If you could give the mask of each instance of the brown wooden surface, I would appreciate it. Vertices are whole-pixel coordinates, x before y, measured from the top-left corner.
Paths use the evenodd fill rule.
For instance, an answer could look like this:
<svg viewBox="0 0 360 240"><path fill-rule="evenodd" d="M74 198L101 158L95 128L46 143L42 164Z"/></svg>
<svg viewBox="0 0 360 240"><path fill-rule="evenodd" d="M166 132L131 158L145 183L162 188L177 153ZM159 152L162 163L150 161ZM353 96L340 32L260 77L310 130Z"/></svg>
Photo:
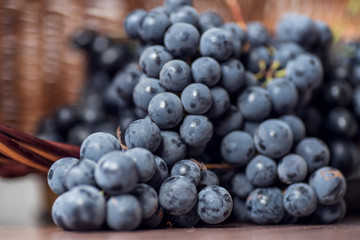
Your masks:
<svg viewBox="0 0 360 240"><path fill-rule="evenodd" d="M21 239L32 240L70 240L74 239L79 240L90 240L94 239L109 240L138 239L154 240L165 239L177 240L178 239L187 239L191 240L204 239L217 239L215 240L227 239L231 240L236 239L265 239L270 240L274 239L279 240L298 240L312 239L327 240L343 240L360 239L360 216L355 217L348 217L342 223L327 225L285 225L263 226L248 224L229 224L218 227L179 229L142 230L131 232L92 232L88 233L68 232L62 230L56 227L26 228L8 227L0 227L0 239L5 240Z"/></svg>

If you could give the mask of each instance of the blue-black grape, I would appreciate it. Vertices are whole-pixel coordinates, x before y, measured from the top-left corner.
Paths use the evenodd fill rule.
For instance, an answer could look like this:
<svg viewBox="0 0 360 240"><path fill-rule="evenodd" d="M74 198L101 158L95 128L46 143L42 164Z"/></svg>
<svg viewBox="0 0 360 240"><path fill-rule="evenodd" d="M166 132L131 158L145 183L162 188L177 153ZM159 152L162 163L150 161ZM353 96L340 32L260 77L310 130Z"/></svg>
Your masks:
<svg viewBox="0 0 360 240"><path fill-rule="evenodd" d="M222 63L221 66L222 77L220 81L220 85L230 93L230 94L235 92L239 89L244 85L246 80L245 75L245 69L243 65L239 60L232 58Z"/></svg>
<svg viewBox="0 0 360 240"><path fill-rule="evenodd" d="M259 224L275 224L281 221L285 214L285 210L283 204L283 197L282 193L280 189L275 187L269 188L257 188L252 191L249 195L246 201L246 209L248 214L253 222Z"/></svg>
<svg viewBox="0 0 360 240"><path fill-rule="evenodd" d="M214 58L208 57L199 57L192 63L191 68L192 73L193 81L197 83L201 83L206 85L209 87L216 85L219 81L221 77L221 69L220 65Z"/></svg>
<svg viewBox="0 0 360 240"><path fill-rule="evenodd" d="M247 198L247 197L249 194L254 188L254 186L249 180L243 172L237 172L233 177L231 181L231 189L232 193L241 198Z"/></svg>
<svg viewBox="0 0 360 240"><path fill-rule="evenodd" d="M166 50L164 46L158 45L154 45L146 48L141 55L139 60L139 64L142 70L147 76L151 77L158 78L161 69L165 63L173 59L172 55Z"/></svg>
<svg viewBox="0 0 360 240"><path fill-rule="evenodd" d="M334 136L341 138L351 138L355 136L357 132L358 128L358 125L355 117L353 113L347 109L345 108L338 107L330 110L326 118L326 128L328 133Z"/></svg>
<svg viewBox="0 0 360 240"><path fill-rule="evenodd" d="M240 222L246 222L250 221L250 217L246 209L245 201L241 198L237 196L234 196L233 199L233 210L232 212L236 220Z"/></svg>
<svg viewBox="0 0 360 240"><path fill-rule="evenodd" d="M52 207L52 218L55 224L60 227L66 230L85 231L94 230L98 230L102 226L105 219L105 207L106 201L103 193L96 188L92 186L86 185L80 185L73 188L68 192L64 194L59 196L55 201Z"/></svg>
<svg viewBox="0 0 360 240"><path fill-rule="evenodd" d="M268 119L259 125L255 132L254 139L255 146L258 151L263 154L269 157L274 158L278 158L283 156L291 150L293 143L293 136L290 127L283 121L276 119Z"/></svg>
<svg viewBox="0 0 360 240"><path fill-rule="evenodd" d="M155 156L156 170L153 176L147 183L147 184L151 186L155 189L157 190L159 188L163 181L164 181L168 178L169 174L168 167L166 163L163 159L158 156Z"/></svg>
<svg viewBox="0 0 360 240"><path fill-rule="evenodd" d="M223 61L227 60L231 55L233 51L232 37L230 33L225 30L218 28L210 28L201 35L200 42L200 52L203 56L207 56L212 57L218 61L222 62Z"/></svg>
<svg viewBox="0 0 360 240"><path fill-rule="evenodd" d="M174 164L174 165L171 170L171 176L179 175L183 176L187 178L196 186L200 183L201 177L201 170L199 166L194 161L186 159L182 160L181 160Z"/></svg>
<svg viewBox="0 0 360 240"><path fill-rule="evenodd" d="M268 49L264 46L257 46L259 47L251 48L247 54L246 60L245 60L244 64L247 70L251 71L253 73L257 73L261 70L266 70L264 69L260 69L260 63L263 62L266 69L270 64L271 57Z"/></svg>
<svg viewBox="0 0 360 240"><path fill-rule="evenodd" d="M308 167L306 162L303 157L297 154L288 154L283 157L279 162L277 168L277 173L280 181L286 184L290 184L294 183L301 182L306 178L308 171Z"/></svg>
<svg viewBox="0 0 360 240"><path fill-rule="evenodd" d="M157 211L151 216L149 218L143 219L139 227L139 229L151 229L155 228L159 225L160 225L164 217L164 213L162 208L160 207L158 207Z"/></svg>
<svg viewBox="0 0 360 240"><path fill-rule="evenodd" d="M228 134L222 139L221 144L221 154L225 161L231 163L236 164L242 166L246 165L255 154L255 148L254 144L253 139L250 134L242 131L233 131Z"/></svg>
<svg viewBox="0 0 360 240"><path fill-rule="evenodd" d="M260 123L259 122L245 121L244 122L243 127L243 131L244 131L248 133L252 136L254 136L257 128L258 127Z"/></svg>
<svg viewBox="0 0 360 240"><path fill-rule="evenodd" d="M120 231L124 231L135 230L140 225L142 218L142 212L141 205L137 199L137 198L129 194L122 194L124 195L113 196L109 198L106 204L106 222L110 229Z"/></svg>
<svg viewBox="0 0 360 240"><path fill-rule="evenodd" d="M59 159L52 164L48 172L47 179L48 184L50 188L55 194L59 195L65 192L67 189L66 184L65 186L66 175L69 169L78 162L79 162L79 159L74 158L70 157L67 157Z"/></svg>
<svg viewBox="0 0 360 240"><path fill-rule="evenodd" d="M266 87L272 102L272 108L275 113L280 115L283 114L291 113L297 105L298 103L298 91L294 83L284 78L277 78L269 82Z"/></svg>
<svg viewBox="0 0 360 240"><path fill-rule="evenodd" d="M161 131L161 141L160 145L157 150L156 153L158 155L165 161L168 166L172 166L173 165L178 161L185 158L187 146L186 145L179 134L177 132L171 131Z"/></svg>
<svg viewBox="0 0 360 240"><path fill-rule="evenodd" d="M210 141L213 135L213 126L209 119L205 116L201 115L187 115L184 119L180 126L180 135L186 144L190 145L188 146L198 147L203 145Z"/></svg>
<svg viewBox="0 0 360 240"><path fill-rule="evenodd" d="M359 163L360 163L359 159L360 153L359 155L359 150L357 146L354 142L348 140L342 139L335 139L331 141L330 141L329 145L330 153L331 158L330 159L329 165L338 169L343 173L345 177L351 176L351 174L353 174L357 168Z"/></svg>
<svg viewBox="0 0 360 240"><path fill-rule="evenodd" d="M330 152L328 146L321 139L313 137L307 137L309 138L305 138L298 143L295 149L296 154L297 154L303 157L307 163L309 173L310 173L319 168L328 165L330 160Z"/></svg>
<svg viewBox="0 0 360 240"><path fill-rule="evenodd" d="M65 176L65 185L67 189L71 189L76 186L81 185L91 185L96 186L95 176L94 175L96 164L94 161L87 159L83 159L79 161L78 161L69 168Z"/></svg>
<svg viewBox="0 0 360 240"><path fill-rule="evenodd" d="M193 83L185 87L181 94L181 101L185 111L190 114L203 114L209 110L212 104L212 95L210 89L205 85L201 83Z"/></svg>
<svg viewBox="0 0 360 240"><path fill-rule="evenodd" d="M216 173L208 169L202 169L201 172L201 177L199 185L201 187L205 187L213 185L219 185L220 183L219 179Z"/></svg>
<svg viewBox="0 0 360 240"><path fill-rule="evenodd" d="M344 199L341 199L340 201L334 204L330 205L326 205L318 204L318 205L314 213L314 216L319 223L324 224L336 223L342 220L345 216L347 208L346 203Z"/></svg>
<svg viewBox="0 0 360 240"><path fill-rule="evenodd" d="M210 108L206 114L209 118L216 118L221 116L222 115L229 109L230 105L230 97L228 93L224 88L217 86L214 87L210 89L212 96L212 104Z"/></svg>
<svg viewBox="0 0 360 240"><path fill-rule="evenodd" d="M267 187L272 185L275 181L277 177L277 173L276 168L277 170L276 162L272 159L268 157L261 155L257 155L247 164L246 169L246 176L247 178L251 183L252 184L257 187Z"/></svg>
<svg viewBox="0 0 360 240"><path fill-rule="evenodd" d="M295 217L304 217L308 216L314 212L317 206L317 198L316 194L314 190L310 185L303 183L295 183L286 188L284 195L283 201L285 210L291 215Z"/></svg>
<svg viewBox="0 0 360 240"><path fill-rule="evenodd" d="M159 204L158 196L156 190L147 184L142 183L138 183L135 187L130 193L132 195L136 197L139 202L141 206L142 218L144 219L149 218L154 214L155 214L158 208Z"/></svg>
<svg viewBox="0 0 360 240"><path fill-rule="evenodd" d="M134 87L132 96L134 104L135 104L137 108L143 110L147 111L148 110L148 106L152 98L156 95L162 92L166 92L166 88L162 85L158 79L152 78L142 78L138 83L135 87Z"/></svg>
<svg viewBox="0 0 360 240"><path fill-rule="evenodd" d="M142 74L140 70L127 70L116 75L112 83L112 87L116 89L117 94L127 101L131 101L132 97L133 90L138 83Z"/></svg>
<svg viewBox="0 0 360 240"><path fill-rule="evenodd" d="M272 103L271 98L269 94L266 90L261 87L257 86L253 86L248 88L239 96L237 100L237 104L243 116L246 120L255 121L261 121L269 117L272 109Z"/></svg>
<svg viewBox="0 0 360 240"><path fill-rule="evenodd" d="M146 14L146 11L145 11L141 9L136 9L128 14L124 21L124 28L127 34L130 38L140 38L139 29L140 29L140 25L142 20Z"/></svg>
<svg viewBox="0 0 360 240"><path fill-rule="evenodd" d="M113 135L108 133L102 132L97 132L90 135L85 139L81 145L80 152L80 158L83 159L89 159L98 162L99 158L105 154L111 151L118 150L120 150L120 144L117 138Z"/></svg>
<svg viewBox="0 0 360 240"><path fill-rule="evenodd" d="M304 50L301 46L294 42L280 42L276 47L276 49L274 53L273 52L272 61L274 62L278 62L279 64L279 68L284 68L289 61L295 58L296 58L296 56L304 52Z"/></svg>
<svg viewBox="0 0 360 240"><path fill-rule="evenodd" d="M151 121L147 119L139 119L130 124L125 133L125 140L127 147L131 148L140 147L145 148L154 153L159 146L161 142L161 136L159 127L154 123Z"/></svg>
<svg viewBox="0 0 360 240"><path fill-rule="evenodd" d="M181 91L192 82L192 77L190 68L187 64L187 63L181 60L171 60L165 64L162 68L160 72L160 81L161 85L165 87L167 90L177 92Z"/></svg>
<svg viewBox="0 0 360 240"><path fill-rule="evenodd" d="M112 151L102 156L99 161L95 169L95 176L96 182L101 189L110 194L115 195L129 192L133 189L138 181L139 177L138 171L135 163L131 157L120 151Z"/></svg>
<svg viewBox="0 0 360 240"><path fill-rule="evenodd" d="M166 14L159 14L159 12L154 12L150 11L141 19L138 32L142 40L146 42L155 43L162 43L164 36L165 32L167 29L171 24L170 20Z"/></svg>
<svg viewBox="0 0 360 240"><path fill-rule="evenodd" d="M316 170L309 178L309 185L313 187L316 193L319 203L325 205L331 205L341 201L345 194L347 185L344 177L342 173L338 169L331 167L326 166Z"/></svg>
<svg viewBox="0 0 360 240"><path fill-rule="evenodd" d="M199 21L200 29L202 33L211 28L219 27L223 24L223 20L221 16L215 12L213 11L203 11L199 17Z"/></svg>
<svg viewBox="0 0 360 240"><path fill-rule="evenodd" d="M219 136L224 136L232 131L236 130L240 130L243 124L243 117L241 113L238 108L234 105L231 105L228 110L225 114L218 118L214 119L214 129L215 133Z"/></svg>
<svg viewBox="0 0 360 240"><path fill-rule="evenodd" d="M294 143L297 143L304 138L305 138L306 134L305 124L304 123L298 116L292 115L285 115L283 116L282 116L278 119L282 120L288 124L293 134Z"/></svg>
<svg viewBox="0 0 360 240"><path fill-rule="evenodd" d="M195 205L190 211L182 215L177 216L175 215L168 215L167 221L171 223L174 227L186 228L190 228L195 226L200 220L200 218L198 214L197 213L197 205Z"/></svg>
<svg viewBox="0 0 360 240"><path fill-rule="evenodd" d="M168 92L163 92L165 93L160 93L153 97L150 102L148 108L148 112L151 120L161 129L168 129L173 128L179 124L183 118L183 114L184 115L182 102L178 96L172 93Z"/></svg>
<svg viewBox="0 0 360 240"><path fill-rule="evenodd" d="M207 223L212 224L217 224L222 222L226 220L229 216L233 208L233 203L232 198L229 192L225 188L216 185L212 185L204 188L199 192L198 197L198 205L197 212L201 220Z"/></svg>
<svg viewBox="0 0 360 240"><path fill-rule="evenodd" d="M154 156L150 151L144 148L141 148L138 147L130 149L124 153L126 155L132 158L132 159L136 165L138 172L139 180L137 181L141 182L145 182L151 179L155 173L156 169L156 165L155 161Z"/></svg>
<svg viewBox="0 0 360 240"><path fill-rule="evenodd" d="M175 176L171 176L163 182L159 190L159 200L160 204L164 211L172 215L181 215L185 214L191 210L195 205L197 201L197 191L195 185L187 178L183 176L177 175Z"/></svg>
<svg viewBox="0 0 360 240"><path fill-rule="evenodd" d="M254 48L263 45L265 45L270 42L270 38L269 34L264 25L260 22L249 22L247 25L248 39L249 37L250 46Z"/></svg>
<svg viewBox="0 0 360 240"><path fill-rule="evenodd" d="M193 56L196 52L198 48L200 37L198 30L192 25L188 23L175 23L166 31L164 39L164 44L168 51L175 57L185 58Z"/></svg>
<svg viewBox="0 0 360 240"><path fill-rule="evenodd" d="M184 6L192 6L192 0L167 0L164 2L164 6L167 12L170 13L171 13L179 8L179 7Z"/></svg>
<svg viewBox="0 0 360 240"><path fill-rule="evenodd" d="M178 23L181 22L191 24L196 27L198 27L199 23L199 15L196 9L191 6L182 6L182 7L175 9L170 15L170 20L172 24Z"/></svg>

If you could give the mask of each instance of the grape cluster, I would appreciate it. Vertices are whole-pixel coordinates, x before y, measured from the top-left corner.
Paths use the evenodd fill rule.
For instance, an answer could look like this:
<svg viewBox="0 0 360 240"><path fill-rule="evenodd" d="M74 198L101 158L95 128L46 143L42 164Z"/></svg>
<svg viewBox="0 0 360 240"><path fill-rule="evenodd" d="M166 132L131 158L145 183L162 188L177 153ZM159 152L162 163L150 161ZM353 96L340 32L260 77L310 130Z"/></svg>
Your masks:
<svg viewBox="0 0 360 240"><path fill-rule="evenodd" d="M336 58L336 63L329 60L331 54L336 55L330 47L333 40L329 27L324 23L299 14L285 14L278 23L274 38L259 21L248 23L246 30L235 23L225 23L216 12L197 13L190 0L166 0L163 6L149 10L134 10L125 18L124 28L129 37L137 42L138 60L118 72L104 92L119 115L123 135L118 139L104 132L95 133L87 137L81 144L80 159L64 158L56 161L49 171L48 178L50 188L57 194L61 194L53 206L52 214L55 223L62 228L72 230L92 230L105 227L115 230L131 230L141 228L152 228L166 224L176 227L192 227L200 223L217 224L229 219L264 224L306 222L330 223L342 220L346 211L344 197L346 190L346 178L358 164L360 155L354 142L357 137L357 116L360 112L360 91L352 90L359 75L359 46L350 45L356 50L351 59ZM346 70L351 67L351 75Z"/></svg>

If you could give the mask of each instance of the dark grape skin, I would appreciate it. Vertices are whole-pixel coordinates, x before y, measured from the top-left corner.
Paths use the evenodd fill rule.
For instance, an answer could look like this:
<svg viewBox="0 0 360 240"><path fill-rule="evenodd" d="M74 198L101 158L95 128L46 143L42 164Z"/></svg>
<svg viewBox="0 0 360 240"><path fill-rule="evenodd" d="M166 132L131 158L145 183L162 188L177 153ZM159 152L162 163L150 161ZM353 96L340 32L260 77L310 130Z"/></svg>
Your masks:
<svg viewBox="0 0 360 240"><path fill-rule="evenodd" d="M283 156L290 151L293 145L293 136L290 127L284 122L280 120L276 119L268 119L259 125L255 132L254 139L255 146L258 152L267 156L274 159L279 158Z"/></svg>
<svg viewBox="0 0 360 240"><path fill-rule="evenodd" d="M272 109L272 103L271 98L269 94L266 90L261 87L257 86L253 86L248 88L238 97L237 101L237 105L244 118L244 119L252 121L261 121L269 117Z"/></svg>
<svg viewBox="0 0 360 240"><path fill-rule="evenodd" d="M185 111L190 114L203 114L207 112L210 108L212 104L212 95L210 90L206 85L199 83L192 83L185 87L181 94L181 101Z"/></svg>
<svg viewBox="0 0 360 240"><path fill-rule="evenodd" d="M205 11L201 13L199 17L199 22L201 33L202 33L211 28L219 27L223 24L223 20L221 16L215 12L213 11Z"/></svg>
<svg viewBox="0 0 360 240"><path fill-rule="evenodd" d="M172 223L170 224L174 227L185 228L191 228L195 226L200 220L200 218L198 214L197 213L197 205L195 205L190 211L182 215L177 216L175 215L168 215L167 218L167 222Z"/></svg>
<svg viewBox="0 0 360 240"><path fill-rule="evenodd" d="M159 146L161 142L161 135L159 127L154 123L151 121L147 119L139 119L130 124L125 133L125 140L127 147L131 149L131 148L140 147L145 148L154 153Z"/></svg>
<svg viewBox="0 0 360 240"><path fill-rule="evenodd" d="M284 68L289 61L295 58L299 54L303 53L305 51L301 46L294 42L280 42L277 46L276 44L276 49L272 57L272 63L276 62L280 63L278 68L280 69Z"/></svg>
<svg viewBox="0 0 360 240"><path fill-rule="evenodd" d="M250 221L250 217L247 212L246 209L245 201L241 198L237 196L233 196L233 209L232 213L237 221L240 222L248 222Z"/></svg>
<svg viewBox="0 0 360 240"><path fill-rule="evenodd" d="M219 179L216 173L211 170L207 169L202 169L201 172L201 177L200 182L198 186L199 187L201 188L213 185L219 185L220 183Z"/></svg>
<svg viewBox="0 0 360 240"><path fill-rule="evenodd" d="M258 127L260 123L256 122L248 121L244 121L243 126L243 131L244 131L248 133L252 136L254 136L257 128Z"/></svg>
<svg viewBox="0 0 360 240"><path fill-rule="evenodd" d="M228 134L222 139L221 144L221 154L225 161L229 163L235 164L239 166L245 166L251 159L255 153L255 148L254 144L253 139L250 134L242 131L233 131Z"/></svg>
<svg viewBox="0 0 360 240"><path fill-rule="evenodd" d="M172 55L166 50L164 46L158 45L154 45L146 48L141 55L139 60L139 64L141 68L141 69L147 76L155 78L158 78L161 69L165 63L173 59Z"/></svg>
<svg viewBox="0 0 360 240"><path fill-rule="evenodd" d="M233 177L231 181L231 185L232 187L231 189L233 194L241 198L247 198L247 197L249 194L254 188L254 186L249 180L243 172L237 172Z"/></svg>
<svg viewBox="0 0 360 240"><path fill-rule="evenodd" d="M142 18L139 25L138 32L140 36L141 39L146 42L153 43L162 43L163 41L164 35L166 31L171 24L170 20L166 14L160 14L157 12L152 12L150 11L144 16Z"/></svg>
<svg viewBox="0 0 360 240"><path fill-rule="evenodd" d="M291 113L294 110L298 103L298 91L294 83L284 78L275 78L267 84L266 88L271 100L272 104L272 108L275 113L279 115Z"/></svg>
<svg viewBox="0 0 360 240"><path fill-rule="evenodd" d="M352 175L357 168L358 165L360 161L359 160L359 156L360 156L358 148L353 142L345 139L335 139L330 141L328 145L330 152L330 156L331 156L330 160L329 165L338 169L343 173L345 177L348 177Z"/></svg>
<svg viewBox="0 0 360 240"><path fill-rule="evenodd" d="M148 112L151 120L162 130L166 129L170 129L175 127L182 121L184 113L182 104L181 100L178 96L173 93L169 92L163 92L165 93L160 93L153 97L150 102L148 108Z"/></svg>
<svg viewBox="0 0 360 240"><path fill-rule="evenodd" d="M85 231L91 231L98 230L102 226L105 219L105 207L106 201L103 193L102 193L96 188L92 186L88 185L80 185L73 188L69 191L59 196L55 201L52 207L51 215L54 223L58 226L66 230Z"/></svg>
<svg viewBox="0 0 360 240"><path fill-rule="evenodd" d="M252 221L257 224L275 224L281 221L285 214L285 210L283 204L283 195L280 189L276 187L269 188L257 188L252 191L249 195L246 201L246 210Z"/></svg>
<svg viewBox="0 0 360 240"><path fill-rule="evenodd" d="M337 169L329 166L325 166L320 168L313 172L309 179L309 185L314 188L318 199L319 203L325 205L331 205L341 201L345 194L347 185L344 177L342 173Z"/></svg>
<svg viewBox="0 0 360 240"><path fill-rule="evenodd" d="M139 33L140 25L142 20L146 14L146 11L141 9L138 9L134 10L128 14L124 21L124 28L128 37L136 39L140 37Z"/></svg>
<svg viewBox="0 0 360 240"><path fill-rule="evenodd" d="M199 57L192 63L191 68L193 79L193 81L197 83L201 83L206 85L209 87L216 85L219 81L221 77L221 68L219 63L214 59L210 57Z"/></svg>
<svg viewBox="0 0 360 240"><path fill-rule="evenodd" d="M195 185L187 178L183 176L177 175L175 176L171 176L163 182L159 190L159 201L161 206L166 213L177 216L185 214L191 210L195 206L197 199L197 191Z"/></svg>
<svg viewBox="0 0 360 240"><path fill-rule="evenodd" d="M308 172L311 173L315 170L321 167L327 166L329 164L330 158L330 152L328 146L321 139L313 137L309 137L302 140L297 144L295 149L295 153L301 156L306 160L308 167Z"/></svg>
<svg viewBox="0 0 360 240"><path fill-rule="evenodd" d="M162 85L158 79L152 78L146 78L148 77L141 79L135 87L134 87L132 95L133 101L136 107L142 110L148 111L148 106L151 100L154 96L158 94L166 91L166 88Z"/></svg>
<svg viewBox="0 0 360 240"><path fill-rule="evenodd" d="M298 116L292 115L286 115L282 116L278 119L282 120L288 124L293 134L294 142L295 143L297 143L304 138L305 138L306 134L305 124L304 123Z"/></svg>
<svg viewBox="0 0 360 240"><path fill-rule="evenodd" d="M142 220L142 221L138 229L153 229L160 225L163 220L164 216L164 213L162 208L160 206L155 213L150 217Z"/></svg>
<svg viewBox="0 0 360 240"><path fill-rule="evenodd" d="M191 6L182 6L182 7L175 9L170 15L170 20L172 24L178 23L180 22L192 24L193 26L198 27L199 25L199 15L196 9Z"/></svg>
<svg viewBox="0 0 360 240"><path fill-rule="evenodd" d="M184 6L191 6L193 5L192 0L167 0L164 2L164 6L165 8L167 13L171 13L179 8L179 7Z"/></svg>
<svg viewBox="0 0 360 240"><path fill-rule="evenodd" d="M208 56L213 58L220 62L227 60L231 55L233 50L232 39L230 33L225 30L218 28L210 28L210 29L206 31L201 35L200 42L200 52L202 56Z"/></svg>
<svg viewBox="0 0 360 240"><path fill-rule="evenodd" d="M186 144L193 147L198 147L203 145L210 141L213 135L213 126L209 119L205 116L201 115L187 115L184 119L180 126L180 135Z"/></svg>
<svg viewBox="0 0 360 240"><path fill-rule="evenodd" d="M146 183L155 189L158 190L163 181L164 181L168 178L169 174L169 172L168 167L166 163L161 157L157 156L155 156L156 170L153 176L153 177Z"/></svg>
<svg viewBox="0 0 360 240"><path fill-rule="evenodd" d="M154 214L155 214L158 208L159 204L158 196L156 190L147 184L143 183L138 183L131 192L130 194L136 197L139 202L141 206L142 218L144 219L149 218Z"/></svg>
<svg viewBox="0 0 360 240"><path fill-rule="evenodd" d="M260 46L265 45L270 42L270 37L264 25L260 22L251 22L247 23L247 31L250 44L251 47L254 48Z"/></svg>
<svg viewBox="0 0 360 240"><path fill-rule="evenodd" d="M196 53L199 43L200 35L197 29L192 25L188 23L176 23L169 27L165 34L164 40L164 44L166 48L174 57L178 57L184 59L188 57L192 57Z"/></svg>
<svg viewBox="0 0 360 240"><path fill-rule="evenodd" d="M222 137L234 130L240 130L243 124L243 117L241 113L238 108L234 105L231 105L227 112L225 114L218 118L214 119L214 130L217 135Z"/></svg>
<svg viewBox="0 0 360 240"><path fill-rule="evenodd" d="M161 85L165 87L167 90L175 92L179 92L181 91L192 82L192 76L190 68L187 63L181 60L170 60L163 66L160 72L160 81Z"/></svg>
<svg viewBox="0 0 360 240"><path fill-rule="evenodd" d="M210 118L216 118L221 116L222 115L229 109L230 105L230 97L228 93L224 88L217 86L214 87L210 89L212 96L212 104L210 108L207 113L205 113L206 116Z"/></svg>
<svg viewBox="0 0 360 240"><path fill-rule="evenodd" d="M246 79L245 78L245 69L243 65L239 60L232 58L221 64L221 75L222 77L220 81L220 85L225 89L227 90L229 94L233 93L240 89L245 83Z"/></svg>
<svg viewBox="0 0 360 240"><path fill-rule="evenodd" d="M222 222L226 220L229 216L233 208L233 203L232 198L229 192L225 188L216 185L212 185L204 188L199 192L198 197L198 205L197 212L201 220L209 224L217 224Z"/></svg>
<svg viewBox="0 0 360 240"><path fill-rule="evenodd" d="M338 107L330 110L327 115L325 120L326 122L326 129L328 134L339 138L346 138L350 139L350 138L354 137L357 132L358 128L358 125L355 117L353 113L347 109Z"/></svg>
<svg viewBox="0 0 360 240"><path fill-rule="evenodd" d="M302 182L306 178L308 171L308 167L306 161L299 155L290 153L290 154L285 155L279 162L277 167L277 171L278 177L280 181L286 184L290 184L298 182Z"/></svg>
<svg viewBox="0 0 360 240"><path fill-rule="evenodd" d="M96 164L94 161L87 159L83 159L80 161L78 161L73 165L69 168L65 176L65 185L67 189L71 189L76 186L81 185L91 185L96 187L96 183L94 174L95 170Z"/></svg>
<svg viewBox="0 0 360 240"><path fill-rule="evenodd" d="M132 97L133 90L140 80L140 76L142 75L141 71L137 70L130 70L122 72L121 72L115 76L115 77L112 83L112 87L116 89L117 94L118 94L127 101L131 101Z"/></svg>
<svg viewBox="0 0 360 240"><path fill-rule="evenodd" d="M136 147L128 150L124 154L128 156L133 160L136 165L139 177L138 182L146 182L152 178L155 173L156 169L156 163L154 157L154 155L148 150L144 148L140 148Z"/></svg>
<svg viewBox="0 0 360 240"><path fill-rule="evenodd" d="M340 201L334 204L330 205L326 205L318 204L318 205L313 215L314 215L315 220L322 224L327 224L340 222L345 216L347 210L346 201L342 198Z"/></svg>
<svg viewBox="0 0 360 240"><path fill-rule="evenodd" d="M125 231L134 230L140 225L142 218L142 212L141 205L137 199L133 196L129 194L119 195L110 197L107 202L106 207L106 222L110 229L118 231Z"/></svg>
<svg viewBox="0 0 360 240"><path fill-rule="evenodd" d="M310 185L303 183L296 183L287 187L284 194L283 201L285 210L291 215L295 217L304 217L308 216L314 212L317 206L317 198L316 194L314 190Z"/></svg>
<svg viewBox="0 0 360 240"><path fill-rule="evenodd" d="M185 158L186 154L187 145L184 142L178 132L172 131L161 131L161 141L160 145L157 150L156 153L158 155L164 160L169 167L173 166L176 162L180 160Z"/></svg>
<svg viewBox="0 0 360 240"><path fill-rule="evenodd" d="M98 163L95 169L95 178L97 185L107 193L111 195L116 195L129 192L134 188L139 179L138 169L135 163L132 158L121 151L113 151L104 155L100 158Z"/></svg>
<svg viewBox="0 0 360 240"><path fill-rule="evenodd" d="M246 69L251 72L256 74L257 73L261 70L266 70L264 69L260 69L260 63L263 62L266 68L270 65L271 57L269 52L267 48L263 46L260 46L255 48L251 48L245 57L244 64Z"/></svg>
<svg viewBox="0 0 360 240"><path fill-rule="evenodd" d="M59 159L52 164L48 172L47 179L48 185L53 192L58 195L62 194L63 193L67 190L65 182L66 178L65 178L68 171L72 166L79 162L79 159L70 157L67 157Z"/></svg>
<svg viewBox="0 0 360 240"><path fill-rule="evenodd" d="M275 181L277 177L277 170L276 172L277 167L276 163L274 160L263 155L258 155L251 159L250 161L247 165L245 171L247 179L255 186L258 187L268 187L272 185Z"/></svg>
<svg viewBox="0 0 360 240"><path fill-rule="evenodd" d="M171 170L171 176L181 175L187 178L196 186L200 183L201 177L201 170L198 164L191 160L185 159L183 160L181 160L174 164L174 165Z"/></svg>
<svg viewBox="0 0 360 240"><path fill-rule="evenodd" d="M325 88L322 93L323 95L323 99L324 103L328 106L331 106L331 108L338 107L347 107L351 103L353 95L353 89L351 85L351 84L346 81L338 80L334 80L328 83L327 83Z"/></svg>

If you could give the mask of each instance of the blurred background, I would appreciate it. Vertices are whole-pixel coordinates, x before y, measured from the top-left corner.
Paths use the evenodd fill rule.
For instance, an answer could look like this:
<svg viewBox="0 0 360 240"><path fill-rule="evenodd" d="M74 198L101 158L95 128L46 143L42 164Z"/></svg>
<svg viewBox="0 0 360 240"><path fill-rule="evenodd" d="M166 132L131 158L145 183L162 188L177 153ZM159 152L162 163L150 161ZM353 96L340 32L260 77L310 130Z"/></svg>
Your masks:
<svg viewBox="0 0 360 240"><path fill-rule="evenodd" d="M135 0L0 0L0 122L30 134L34 134L38 131L40 122L48 116L55 113L58 108L65 105L75 105L80 101L84 87L89 80L88 64L85 54L71 44L74 34L81 29L91 29L101 34L117 41L127 40L123 29L123 20L127 13L136 8L150 9L163 4L161 0L143 1ZM358 25L360 21L360 1L353 0L235 0L241 8L242 16L245 21L262 21L271 33L280 15L286 12L297 12L309 15L315 19L327 22L332 28L335 39L354 39L360 37L360 29ZM0 225L35 225L41 223L49 208L48 191L44 176L31 174L26 176L8 179L0 177ZM220 1L194 0L195 7L200 13L207 10L213 10L217 12L227 21L234 20L228 4L235 1Z"/></svg>

